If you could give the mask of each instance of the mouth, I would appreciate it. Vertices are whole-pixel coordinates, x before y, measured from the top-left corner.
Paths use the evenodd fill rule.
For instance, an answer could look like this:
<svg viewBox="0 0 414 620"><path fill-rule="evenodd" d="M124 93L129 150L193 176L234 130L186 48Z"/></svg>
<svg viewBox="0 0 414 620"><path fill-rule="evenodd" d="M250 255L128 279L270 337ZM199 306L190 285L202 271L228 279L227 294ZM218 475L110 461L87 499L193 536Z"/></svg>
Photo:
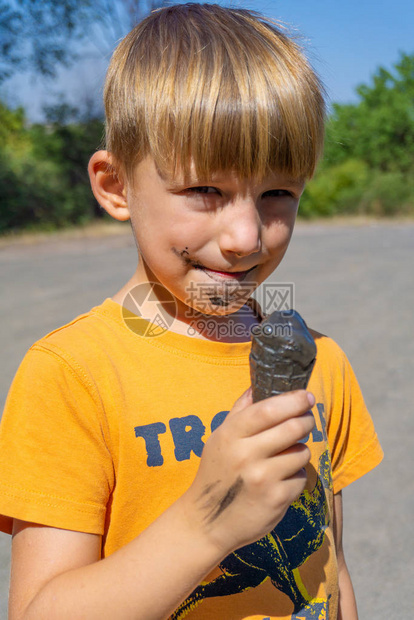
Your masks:
<svg viewBox="0 0 414 620"><path fill-rule="evenodd" d="M255 265L246 270L235 270L231 271L209 268L190 255L187 247L182 252L175 248L172 248L174 254L178 257L189 267L203 272L212 280L221 284L226 283L230 284L244 281L247 277L258 265Z"/></svg>
<svg viewBox="0 0 414 620"><path fill-rule="evenodd" d="M204 272L208 277L217 282L241 282L245 280L248 275L256 268L256 265L247 270L239 271L224 271L211 269L199 264L194 264L193 267Z"/></svg>

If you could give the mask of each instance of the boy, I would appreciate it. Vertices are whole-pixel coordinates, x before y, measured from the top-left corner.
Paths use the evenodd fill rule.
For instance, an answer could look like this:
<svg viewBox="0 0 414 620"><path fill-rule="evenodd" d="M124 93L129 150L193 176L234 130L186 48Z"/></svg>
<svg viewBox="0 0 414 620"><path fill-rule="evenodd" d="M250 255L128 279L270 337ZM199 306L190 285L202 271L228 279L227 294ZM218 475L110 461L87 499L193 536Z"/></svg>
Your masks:
<svg viewBox="0 0 414 620"><path fill-rule="evenodd" d="M357 618L356 606L342 548L342 488L375 466L381 460L381 449L351 369L342 352L330 339L315 333L319 356L308 388L251 404L248 358L251 332L261 322L260 311L249 296L279 265L288 246L305 180L311 176L322 148L324 105L319 82L294 42L271 23L245 10L193 4L169 7L153 13L123 40L114 54L106 81L107 150L93 154L89 167L92 188L100 204L117 220L130 219L140 259L132 279L111 299L36 343L24 359L9 395L1 434L0 526L13 534L10 618L85 618L195 619Z"/></svg>

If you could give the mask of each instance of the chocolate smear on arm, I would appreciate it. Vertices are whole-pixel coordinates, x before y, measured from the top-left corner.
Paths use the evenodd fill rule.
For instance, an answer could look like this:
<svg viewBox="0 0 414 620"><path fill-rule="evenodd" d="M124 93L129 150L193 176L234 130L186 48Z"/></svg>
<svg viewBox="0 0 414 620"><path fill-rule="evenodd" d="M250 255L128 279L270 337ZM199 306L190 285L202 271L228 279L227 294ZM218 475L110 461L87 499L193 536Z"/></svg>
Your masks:
<svg viewBox="0 0 414 620"><path fill-rule="evenodd" d="M244 483L240 475L233 484L229 488L225 494L218 500L216 504L211 511L208 520L210 524L215 520L222 514L224 510L230 506L242 489Z"/></svg>

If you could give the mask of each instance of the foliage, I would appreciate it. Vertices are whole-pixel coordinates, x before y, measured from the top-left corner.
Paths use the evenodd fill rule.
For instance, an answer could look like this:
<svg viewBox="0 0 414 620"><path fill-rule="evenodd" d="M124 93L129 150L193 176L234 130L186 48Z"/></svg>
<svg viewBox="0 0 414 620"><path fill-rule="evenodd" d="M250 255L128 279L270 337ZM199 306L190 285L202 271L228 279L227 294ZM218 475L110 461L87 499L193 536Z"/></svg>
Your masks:
<svg viewBox="0 0 414 620"><path fill-rule="evenodd" d="M308 184L301 200L300 209L301 216L309 218L335 215L342 211L355 212L360 196L364 191L368 181L369 172L366 163L360 160L348 159L341 163L325 169L315 176L314 180Z"/></svg>
<svg viewBox="0 0 414 620"><path fill-rule="evenodd" d="M366 162L359 160L349 159L337 165L322 169L308 185L301 200L299 215L308 219L312 218L339 215L343 214L352 215L392 216L397 214L404 215L414 214L414 180L411 175L406 175L400 171L386 172L370 169Z"/></svg>
<svg viewBox="0 0 414 620"><path fill-rule="evenodd" d="M74 56L69 42L81 33L86 18L90 12L92 5L91 0L65 0L61 2L50 0L39 2L35 0L16 0L12 1L0 0L0 32L2 44L0 46L0 82L11 76L16 69L22 70L28 68L47 76L55 76L58 64L67 65Z"/></svg>
<svg viewBox="0 0 414 620"><path fill-rule="evenodd" d="M375 74L370 85L360 85L357 90L359 101L356 105L344 105L334 104L332 113L328 121L324 159L317 174L308 186L301 205L301 212L304 217L342 213L366 213L378 215L390 215L400 213L414 213L414 190L413 186L414 162L414 56L402 53L392 72L380 67Z"/></svg>
<svg viewBox="0 0 414 620"><path fill-rule="evenodd" d="M327 134L326 157L328 161L342 161L348 157L363 158L371 167L385 171L400 170L406 172L413 168L414 160L414 55L401 54L400 60L395 66L393 73L381 68L377 70L371 86L365 85L359 86L357 90L360 100L358 105L333 105L333 113L329 121Z"/></svg>
<svg viewBox="0 0 414 620"><path fill-rule="evenodd" d="M102 137L103 125L100 119L80 120L64 125L56 123L26 127L22 110L11 111L0 103L0 232L24 228L43 227L56 228L71 224L81 224L97 216L102 216L102 212L94 199L90 189L87 174L87 163L91 153L99 147Z"/></svg>
<svg viewBox="0 0 414 620"><path fill-rule="evenodd" d="M113 48L115 42L126 34L140 18L155 7L162 5L163 1L145 0L62 0L0 0L0 83L13 75L16 69L23 70L30 70L47 77L55 77L60 65L67 66L77 58L74 42L92 43L106 57Z"/></svg>

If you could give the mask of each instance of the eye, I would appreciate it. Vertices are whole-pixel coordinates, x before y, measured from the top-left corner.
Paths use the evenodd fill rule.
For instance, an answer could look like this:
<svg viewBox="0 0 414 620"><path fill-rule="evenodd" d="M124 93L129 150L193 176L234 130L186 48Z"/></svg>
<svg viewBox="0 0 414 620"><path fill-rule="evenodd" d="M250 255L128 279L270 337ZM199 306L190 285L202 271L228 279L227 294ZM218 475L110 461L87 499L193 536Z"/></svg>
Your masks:
<svg viewBox="0 0 414 620"><path fill-rule="evenodd" d="M281 189L273 189L275 190L270 190L266 192L262 195L263 198L272 197L293 197L293 195L290 191Z"/></svg>
<svg viewBox="0 0 414 620"><path fill-rule="evenodd" d="M210 186L198 186L194 187L191 187L186 190L187 192L197 194L204 194L202 195L209 194L219 194L219 190L214 187Z"/></svg>

